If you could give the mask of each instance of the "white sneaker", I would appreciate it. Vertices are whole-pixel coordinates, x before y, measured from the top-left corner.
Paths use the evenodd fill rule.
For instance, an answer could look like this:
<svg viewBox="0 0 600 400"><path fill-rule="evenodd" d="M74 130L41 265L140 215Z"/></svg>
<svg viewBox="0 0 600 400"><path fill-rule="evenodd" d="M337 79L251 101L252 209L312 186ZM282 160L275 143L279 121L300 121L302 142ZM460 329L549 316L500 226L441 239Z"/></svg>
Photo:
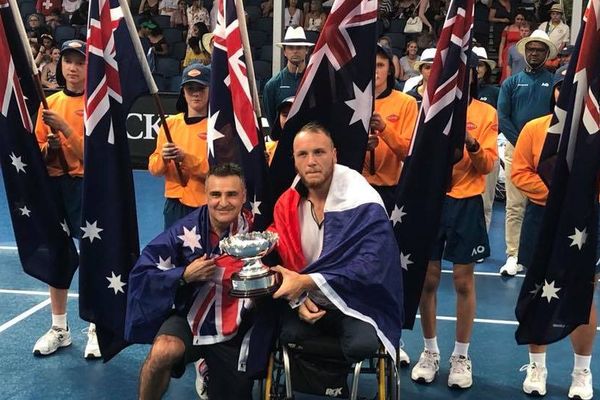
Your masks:
<svg viewBox="0 0 600 400"><path fill-rule="evenodd" d="M588 400L593 398L592 374L589 369L575 369L572 374L572 382L569 390L568 397L571 399L575 399Z"/></svg>
<svg viewBox="0 0 600 400"><path fill-rule="evenodd" d="M418 362L413 368L411 372L411 379L417 382L422 383L430 383L434 380L439 368L440 357L439 353L433 353L428 350L424 350L421 354Z"/></svg>
<svg viewBox="0 0 600 400"><path fill-rule="evenodd" d="M84 359L94 359L101 358L101 354L98 343L95 324L91 323L87 330L88 340L84 352Z"/></svg>
<svg viewBox="0 0 600 400"><path fill-rule="evenodd" d="M59 348L68 346L72 343L70 331L52 325L52 328L36 341L33 350L33 354L37 356L43 356L51 354L58 350Z"/></svg>
<svg viewBox="0 0 600 400"><path fill-rule="evenodd" d="M410 363L410 358L408 354L401 348L400 347L399 356L399 361L400 367L407 367Z"/></svg>
<svg viewBox="0 0 600 400"><path fill-rule="evenodd" d="M472 386L472 366L470 358L460 355L452 355L450 359L450 370L448 380L448 386L454 388L459 388L464 389L468 388Z"/></svg>
<svg viewBox="0 0 600 400"><path fill-rule="evenodd" d="M526 394L531 395L544 396L546 393L547 367L539 365L534 362L522 366L520 371L526 371L526 377L524 381L522 386L523 390Z"/></svg>
<svg viewBox="0 0 600 400"><path fill-rule="evenodd" d="M207 389L208 379L208 368L205 359L200 359L194 363L196 374L196 378L195 383L196 391L200 399L201 400L209 400Z"/></svg>
<svg viewBox="0 0 600 400"><path fill-rule="evenodd" d="M517 263L517 257L513 256L509 256L507 259L505 264L500 268L499 273L504 276L514 276L518 273L524 270L522 265Z"/></svg>

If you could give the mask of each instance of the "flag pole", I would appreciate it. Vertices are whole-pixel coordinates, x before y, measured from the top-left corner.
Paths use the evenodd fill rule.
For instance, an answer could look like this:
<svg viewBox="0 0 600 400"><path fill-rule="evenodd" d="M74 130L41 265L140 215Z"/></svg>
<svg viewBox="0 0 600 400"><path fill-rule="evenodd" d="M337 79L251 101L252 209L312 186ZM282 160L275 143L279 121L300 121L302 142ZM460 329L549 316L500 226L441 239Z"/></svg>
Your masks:
<svg viewBox="0 0 600 400"><path fill-rule="evenodd" d="M9 0L10 7L22 47L29 67L29 71L33 78L35 90L42 104L43 110L48 110L49 108L40 78L40 72L35 62L29 42L26 33L23 22L16 0ZM69 169L65 156L61 148L51 151L55 151L62 169L66 173L68 173ZM52 135L56 135L59 133L53 128L51 128Z"/></svg>
<svg viewBox="0 0 600 400"><path fill-rule="evenodd" d="M166 122L165 112L158 93L158 88L154 80L139 38L127 0L119 0L119 2L128 31L134 47L137 58L141 66L144 78L155 103L163 129L164 129L166 139L168 143L173 143L172 137L167 123ZM179 163L173 160L179 181L184 188L187 184L187 181L184 176Z"/></svg>
<svg viewBox="0 0 600 400"><path fill-rule="evenodd" d="M262 126L261 119L262 113L257 89L252 55L247 28L243 0L235 0L236 7L236 11L243 48L244 52L250 90L255 113L260 127Z"/></svg>

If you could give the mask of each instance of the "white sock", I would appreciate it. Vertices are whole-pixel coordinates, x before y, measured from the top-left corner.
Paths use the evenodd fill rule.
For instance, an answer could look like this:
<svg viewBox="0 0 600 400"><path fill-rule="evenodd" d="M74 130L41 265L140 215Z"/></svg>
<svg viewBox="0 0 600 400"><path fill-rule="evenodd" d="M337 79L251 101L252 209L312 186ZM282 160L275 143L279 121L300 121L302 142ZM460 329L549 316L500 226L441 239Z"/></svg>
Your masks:
<svg viewBox="0 0 600 400"><path fill-rule="evenodd" d="M439 354L440 353L437 341L437 337L432 337L434 338L424 338L424 348L430 352Z"/></svg>
<svg viewBox="0 0 600 400"><path fill-rule="evenodd" d="M582 355L574 354L574 370L577 370L590 369L591 359L591 355Z"/></svg>
<svg viewBox="0 0 600 400"><path fill-rule="evenodd" d="M55 326L62 329L67 329L67 313L59 315L55 314L52 314L52 326Z"/></svg>
<svg viewBox="0 0 600 400"><path fill-rule="evenodd" d="M546 365L546 352L538 353L531 353L530 351L529 355L530 363L537 363L535 364L541 367L545 367Z"/></svg>
<svg viewBox="0 0 600 400"><path fill-rule="evenodd" d="M456 341L455 342L455 346L452 355L456 355L461 356L468 357L468 355L469 343L463 343Z"/></svg>

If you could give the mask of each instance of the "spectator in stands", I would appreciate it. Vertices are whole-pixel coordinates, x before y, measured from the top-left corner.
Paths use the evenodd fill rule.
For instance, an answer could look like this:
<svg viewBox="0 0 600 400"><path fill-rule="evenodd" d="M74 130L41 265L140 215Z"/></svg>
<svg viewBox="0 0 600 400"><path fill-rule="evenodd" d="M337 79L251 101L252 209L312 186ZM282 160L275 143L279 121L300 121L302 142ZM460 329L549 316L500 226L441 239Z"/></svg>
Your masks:
<svg viewBox="0 0 600 400"><path fill-rule="evenodd" d="M560 61L560 66L568 65L569 62L571 58L571 56L574 50L574 46L572 45L567 45L561 49L558 56Z"/></svg>
<svg viewBox="0 0 600 400"><path fill-rule="evenodd" d="M171 16L170 24L172 28L173 27L185 30L188 30L187 9L185 0L179 0L177 4L177 8Z"/></svg>
<svg viewBox="0 0 600 400"><path fill-rule="evenodd" d="M71 17L70 22L72 25L80 25L84 26L87 25L89 3L87 0L83 0L85 1L82 1L81 5L78 10L73 13ZM85 36L83 39L85 40Z"/></svg>
<svg viewBox="0 0 600 400"><path fill-rule="evenodd" d="M144 14L150 16L155 15L153 16L159 15L159 0L142 0L139 7L139 14Z"/></svg>
<svg viewBox="0 0 600 400"><path fill-rule="evenodd" d="M188 24L193 25L199 22L204 23L206 27L211 26L211 18L208 10L204 7L203 0L192 0L187 10L187 16ZM188 31L188 38L192 36Z"/></svg>
<svg viewBox="0 0 600 400"><path fill-rule="evenodd" d="M562 49L569 43L570 37L570 31L569 26L562 21L563 15L564 14L562 6L559 4L554 4L550 9L550 20L542 23L538 28L546 33L557 49Z"/></svg>
<svg viewBox="0 0 600 400"><path fill-rule="evenodd" d="M394 54L392 52L392 60L394 68L394 77L396 80L401 78L401 77L403 73L402 68L400 64L399 58ZM392 46L391 39L387 36L381 36L378 41L378 44L389 49L391 53L392 51Z"/></svg>
<svg viewBox="0 0 600 400"><path fill-rule="evenodd" d="M160 0L159 3L159 15L165 15L171 17L176 10L177 12L177 0Z"/></svg>
<svg viewBox="0 0 600 400"><path fill-rule="evenodd" d="M390 28L391 20L395 14L394 4L393 0L378 0L378 20L382 22L383 24L384 31L386 31Z"/></svg>
<svg viewBox="0 0 600 400"><path fill-rule="evenodd" d="M516 46L512 46L508 51L507 63L505 67L508 71L509 76L519 73L525 69L526 65L524 56L520 54ZM528 37L531 33L531 23L528 21L523 21L520 28L520 35L521 39Z"/></svg>
<svg viewBox="0 0 600 400"><path fill-rule="evenodd" d="M402 57L399 61L401 69L401 75L399 79L405 81L410 78L415 77L420 75L418 71L415 66L416 62L420 60L420 56L418 54L418 50L417 41L412 40L407 43L406 48L406 55Z"/></svg>
<svg viewBox="0 0 600 400"><path fill-rule="evenodd" d="M508 63L508 57L509 49L512 47L522 38L520 28L525 19L525 14L521 11L517 11L512 24L505 27L502 33L499 47L498 66L502 69L500 81L500 85L510 74L510 69L506 67Z"/></svg>
<svg viewBox="0 0 600 400"><path fill-rule="evenodd" d="M210 32L203 34L202 37L201 42L204 49L211 57L213 51L214 45L214 33Z"/></svg>
<svg viewBox="0 0 600 400"><path fill-rule="evenodd" d="M282 47L284 55L287 60L286 67L282 69L279 73L271 78L266 84L263 91L263 96L264 112L270 126L273 126L276 115L276 107L285 99L295 94L306 67L306 60L308 51L314 44L308 41L302 27L289 27L286 32L283 42L277 43L277 46Z"/></svg>
<svg viewBox="0 0 600 400"><path fill-rule="evenodd" d="M415 62L415 68L420 72L420 77L416 77L413 79L418 80L416 85L412 85L407 81L405 85L405 92L415 98L419 107L420 108L424 92L425 92L431 71L431 67L436 53L436 48L429 48L424 50L419 61Z"/></svg>
<svg viewBox="0 0 600 400"><path fill-rule="evenodd" d="M547 20L550 12L551 7L555 4L557 4L557 0L540 0L537 9L537 20L538 22Z"/></svg>
<svg viewBox="0 0 600 400"><path fill-rule="evenodd" d="M260 8L261 6L261 12L263 17L273 17L273 0L267 0L263 2L262 2Z"/></svg>
<svg viewBox="0 0 600 400"><path fill-rule="evenodd" d="M216 27L218 16L218 1L220 0L213 0L213 4L211 10L209 14L210 18L210 23L209 28L210 32L214 32L214 31Z"/></svg>
<svg viewBox="0 0 600 400"><path fill-rule="evenodd" d="M308 31L315 31L320 32L325 22L327 15L323 10L321 0L312 0L310 3L310 10L306 14L304 21L304 29Z"/></svg>
<svg viewBox="0 0 600 400"><path fill-rule="evenodd" d="M26 32L30 32L30 36L40 40L43 34L50 34L50 29L46 26L42 24L42 17L38 14L32 14L27 17L27 21Z"/></svg>
<svg viewBox="0 0 600 400"><path fill-rule="evenodd" d="M40 52L41 52L45 55L50 56L51 54L52 49L56 47L56 44L52 35L48 34L42 34L41 37L41 41Z"/></svg>
<svg viewBox="0 0 600 400"><path fill-rule="evenodd" d="M489 9L487 1L477 0L475 4L474 19L473 34L474 38L478 45L487 48L489 39L490 28L489 15Z"/></svg>
<svg viewBox="0 0 600 400"><path fill-rule="evenodd" d="M80 7L82 2L82 0L63 0L62 3L62 14L68 16L66 17L70 20L72 14L76 12Z"/></svg>
<svg viewBox="0 0 600 400"><path fill-rule="evenodd" d="M503 31L512 21L512 6L510 0L494 0L490 8L488 18L489 22L493 24L493 50L498 51Z"/></svg>
<svg viewBox="0 0 600 400"><path fill-rule="evenodd" d="M142 27L148 29L147 38L150 43L151 48L156 55L161 56L167 56L169 52L169 45L164 37L162 33L162 29L155 23L151 21L146 22L142 23Z"/></svg>
<svg viewBox="0 0 600 400"><path fill-rule="evenodd" d="M298 0L288 0L288 5L284 11L284 22L286 30L290 26L299 26L303 24L304 19L302 10L298 6Z"/></svg>
<svg viewBox="0 0 600 400"><path fill-rule="evenodd" d="M56 78L56 67L58 63L60 56L60 49L56 47L51 49L51 61L45 64L41 72L41 77L42 85L46 88L55 89L59 87Z"/></svg>
<svg viewBox="0 0 600 400"><path fill-rule="evenodd" d="M56 27L62 25L63 23L61 15L58 11L56 11L46 16L45 17L45 21L46 25L52 32L53 33L55 31Z"/></svg>
<svg viewBox="0 0 600 400"><path fill-rule="evenodd" d="M188 41L188 48L184 59L182 64L184 68L185 67L193 63L200 63L204 65L209 65L211 62L211 55L203 47L201 43L201 39L196 36L192 36Z"/></svg>
<svg viewBox="0 0 600 400"><path fill-rule="evenodd" d="M418 16L421 18L424 26L423 28L437 37L439 30L443 24L447 7L444 1L438 0L422 0L419 4Z"/></svg>

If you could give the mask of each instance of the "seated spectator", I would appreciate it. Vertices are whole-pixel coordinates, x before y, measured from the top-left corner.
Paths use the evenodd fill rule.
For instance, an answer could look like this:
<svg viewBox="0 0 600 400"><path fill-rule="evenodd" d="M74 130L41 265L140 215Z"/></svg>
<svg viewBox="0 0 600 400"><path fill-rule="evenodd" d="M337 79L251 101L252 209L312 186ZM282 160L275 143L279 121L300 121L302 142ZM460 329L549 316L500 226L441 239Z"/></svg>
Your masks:
<svg viewBox="0 0 600 400"><path fill-rule="evenodd" d="M56 11L46 16L45 17L45 23L48 28L52 31L52 33L55 31L56 27L62 25L63 21L61 15L58 11Z"/></svg>
<svg viewBox="0 0 600 400"><path fill-rule="evenodd" d="M538 29L544 31L549 37L556 47L558 49L562 49L569 43L570 37L570 29L568 25L563 22L563 7L559 4L554 4L550 9L550 20L545 22L541 23Z"/></svg>
<svg viewBox="0 0 600 400"><path fill-rule="evenodd" d="M262 2L260 8L261 6L261 13L263 17L273 17L273 0L267 0L263 2Z"/></svg>
<svg viewBox="0 0 600 400"><path fill-rule="evenodd" d="M71 16L70 23L73 25L83 25L81 26L87 25L89 3L87 0L83 0L79 8Z"/></svg>
<svg viewBox="0 0 600 400"><path fill-rule="evenodd" d="M42 17L38 14L32 14L27 17L27 21L26 30L29 36L35 38L39 41L41 41L41 36L44 34L51 34L50 29L46 26L42 24Z"/></svg>
<svg viewBox="0 0 600 400"><path fill-rule="evenodd" d="M53 89L59 88L56 78L56 69L60 55L60 50L57 46L51 49L51 61L45 64L41 72L41 79L43 87Z"/></svg>
<svg viewBox="0 0 600 400"><path fill-rule="evenodd" d="M185 30L188 30L187 9L185 0L179 0L177 4L177 8L171 16L170 24L172 28L173 27Z"/></svg>
<svg viewBox="0 0 600 400"><path fill-rule="evenodd" d="M395 14L395 18L403 18L405 19L413 15L414 12L417 5L417 1L413 0L396 0L394 4Z"/></svg>
<svg viewBox="0 0 600 400"><path fill-rule="evenodd" d="M187 19L190 26L194 25L199 22L203 23L207 27L211 26L211 18L208 10L204 7L203 0L192 0L190 5L187 10ZM188 38L192 36L188 31Z"/></svg>
<svg viewBox="0 0 600 400"><path fill-rule="evenodd" d="M436 52L435 48L424 49L420 60L415 63L415 67L419 72L421 76L412 78L405 83L404 92L416 98L419 108L420 108L425 91L427 87L428 80L431 72L431 69Z"/></svg>
<svg viewBox="0 0 600 400"><path fill-rule="evenodd" d="M301 9L297 7L298 3L298 0L288 0L288 7L285 8L284 13L284 22L286 30L290 26L299 26L303 23L304 19L303 17L303 13Z"/></svg>
<svg viewBox="0 0 600 400"><path fill-rule="evenodd" d="M394 54L393 55L394 75L395 80L396 79L400 79L402 75L402 68L399 61L398 57ZM387 36L381 36L378 41L378 42L381 46L385 47L391 51L392 47L391 39Z"/></svg>
<svg viewBox="0 0 600 400"><path fill-rule="evenodd" d="M568 65L575 47L572 45L567 45L559 51L558 57L560 62L560 66L563 66Z"/></svg>
<svg viewBox="0 0 600 400"><path fill-rule="evenodd" d="M144 14L150 16L155 15L159 15L159 0L142 0L139 7L139 14Z"/></svg>
<svg viewBox="0 0 600 400"><path fill-rule="evenodd" d="M399 61L402 72L402 76L398 79L405 81L413 77L420 75L418 71L415 66L415 63L420 60L420 56L418 54L418 47L416 41L411 40L407 43L406 50L406 55L402 57Z"/></svg>
<svg viewBox="0 0 600 400"><path fill-rule="evenodd" d="M307 31L315 31L320 32L324 24L327 17L322 8L322 4L321 0L311 0L310 5L310 9L306 14L304 20L304 29Z"/></svg>
<svg viewBox="0 0 600 400"><path fill-rule="evenodd" d="M80 8L82 1L83 0L63 0L62 3L62 13L68 17L68 19Z"/></svg>
<svg viewBox="0 0 600 400"><path fill-rule="evenodd" d="M378 20L383 23L384 31L386 31L390 28L391 20L395 14L395 10L393 0L378 0L378 12L377 16Z"/></svg>
<svg viewBox="0 0 600 400"><path fill-rule="evenodd" d="M148 30L146 38L150 41L150 46L154 53L159 56L167 56L169 52L169 45L164 37L162 33L162 29L158 25L152 21L142 23L142 27Z"/></svg>
<svg viewBox="0 0 600 400"><path fill-rule="evenodd" d="M186 67L191 64L196 62L200 63L204 65L209 65L211 62L211 55L205 50L201 44L200 38L196 36L191 36L187 43L188 47L185 57L182 63L182 67Z"/></svg>
<svg viewBox="0 0 600 400"><path fill-rule="evenodd" d="M170 17L176 10L177 12L178 3L177 5L177 0L160 0L159 3L159 15L165 15Z"/></svg>
<svg viewBox="0 0 600 400"><path fill-rule="evenodd" d="M478 57L477 74L478 83L477 88L477 99L491 105L495 108L497 108L497 102L499 93L499 89L498 85L493 84L491 77L492 72L496 66L496 62L492 60L488 59L486 50L482 47L473 47L472 52Z"/></svg>
<svg viewBox="0 0 600 400"><path fill-rule="evenodd" d="M41 52L45 55L50 56L51 54L52 49L56 47L57 46L52 35L48 34L42 34L41 37L41 41L40 52Z"/></svg>
<svg viewBox="0 0 600 400"><path fill-rule="evenodd" d="M203 35L201 40L203 49L210 55L212 55L213 50L214 46L214 33L210 32Z"/></svg>

